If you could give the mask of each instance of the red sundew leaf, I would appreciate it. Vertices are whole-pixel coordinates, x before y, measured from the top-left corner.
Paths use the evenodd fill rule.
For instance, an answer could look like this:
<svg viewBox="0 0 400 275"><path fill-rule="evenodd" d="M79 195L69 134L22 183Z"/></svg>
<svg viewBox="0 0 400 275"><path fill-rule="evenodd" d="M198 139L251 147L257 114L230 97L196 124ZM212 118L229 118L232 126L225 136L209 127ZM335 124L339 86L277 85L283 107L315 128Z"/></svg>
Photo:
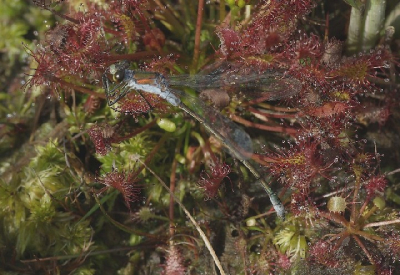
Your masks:
<svg viewBox="0 0 400 275"><path fill-rule="evenodd" d="M364 185L365 188L367 193L367 197L370 198L374 197L377 193L381 193L385 190L387 183L387 181L384 176L377 176L369 179Z"/></svg>
<svg viewBox="0 0 400 275"><path fill-rule="evenodd" d="M94 124L88 131L90 138L94 144L95 146L96 152L101 155L106 155L109 150L110 150L111 146L111 144L117 142L119 137L115 137L115 132L113 127L106 124L98 125L100 124Z"/></svg>
<svg viewBox="0 0 400 275"><path fill-rule="evenodd" d="M90 95L86 100L83 106L83 109L85 113L93 114L94 112L100 108L100 101L99 97L93 96L95 95Z"/></svg>
<svg viewBox="0 0 400 275"><path fill-rule="evenodd" d="M200 176L200 180L198 181L198 185L199 185L201 189L203 189L206 195L206 199L214 198L217 194L221 184L222 184L224 178L229 178L228 175L231 171L230 166L226 164L218 164L211 166L211 175L202 170L202 172Z"/></svg>
<svg viewBox="0 0 400 275"><path fill-rule="evenodd" d="M343 102L328 102L323 105L319 107L310 108L309 110L305 111L308 115L316 117L323 118L329 117L342 114L349 110L352 107L348 104Z"/></svg>
<svg viewBox="0 0 400 275"><path fill-rule="evenodd" d="M181 275L185 274L186 269L183 264L183 259L179 250L173 245L172 244L167 252L167 253L165 266L162 274L171 275Z"/></svg>
<svg viewBox="0 0 400 275"><path fill-rule="evenodd" d="M107 11L104 16L113 23L113 29L118 29L118 31L108 30L108 32L112 33L117 39L116 43L120 43L122 39L125 43L130 44L134 41L141 37L136 34L139 33L143 35L143 31L151 32L152 19L150 19L145 12L151 9L150 1L144 0L124 0L122 1L110 1Z"/></svg>
<svg viewBox="0 0 400 275"><path fill-rule="evenodd" d="M292 62L292 65L304 67L309 63L319 62L322 56L324 51L324 47L323 47L319 37L315 35L302 34L293 41L288 42L285 48L284 52L286 58Z"/></svg>
<svg viewBox="0 0 400 275"><path fill-rule="evenodd" d="M391 232L385 236L385 246L387 246L389 250L389 253L393 261L399 261L400 259L400 235L396 232Z"/></svg>
<svg viewBox="0 0 400 275"><path fill-rule="evenodd" d="M68 49L71 46L67 44L67 41L68 37L75 36L75 32L73 28L73 24L72 23L68 23L66 24L59 24L53 29L46 32L45 42L49 45L50 45L50 49L55 52L58 52L66 48Z"/></svg>
<svg viewBox="0 0 400 275"><path fill-rule="evenodd" d="M47 55L51 55L59 67L61 67L66 72L71 75L84 75L93 71L103 68L105 58L108 54L108 47L104 38L101 32L104 26L100 18L100 12L97 12L97 15L81 12L74 14L78 23L69 23L57 26L53 29L47 32L46 37L46 41L48 49Z"/></svg>
<svg viewBox="0 0 400 275"><path fill-rule="evenodd" d="M151 50L159 50L164 46L165 42L166 39L164 34L160 29L156 28L154 29L149 30L151 31L146 32L144 36L143 37L143 44Z"/></svg>
<svg viewBox="0 0 400 275"><path fill-rule="evenodd" d="M293 1L270 1L262 2L257 8L258 12L250 25L246 29L246 37L242 38L248 46L255 45L254 50L258 50L260 54L268 50L264 41L269 32L274 32L280 35L280 41L287 41L296 30L297 20L296 18L300 18L310 12L314 4L312 0L295 0Z"/></svg>
<svg viewBox="0 0 400 275"><path fill-rule="evenodd" d="M124 1L114 2L116 3L111 3L111 6L113 6L113 8L118 9L121 11L128 10L131 12L136 13L140 13L148 8L149 4L148 0L122 0Z"/></svg>
<svg viewBox="0 0 400 275"><path fill-rule="evenodd" d="M333 247L333 245L325 241L319 241L313 245L310 249L309 254L310 252L310 260L314 262L316 262L325 266L333 268L338 267L340 263L339 259L335 256L335 250Z"/></svg>
<svg viewBox="0 0 400 275"><path fill-rule="evenodd" d="M268 53L275 52L280 44L287 42L296 29L297 22L294 18L303 16L313 6L307 1L288 1L284 2L276 1L270 1L266 2L261 2L257 8L258 12L255 15L250 24L239 33L227 28L221 28L216 31L221 41L220 53L225 57L230 57L236 55L243 59L248 56L261 55Z"/></svg>
<svg viewBox="0 0 400 275"><path fill-rule="evenodd" d="M114 24L116 29L118 29L118 32L121 36L121 40L127 45L129 45L133 43L137 38L136 36L137 30L136 22L130 17L124 14L116 13L114 17L113 16L112 21Z"/></svg>
<svg viewBox="0 0 400 275"><path fill-rule="evenodd" d="M325 174L331 165L333 163L326 163L323 158L320 152L320 144L315 140L310 140L308 141L304 141L294 146L290 146L289 148L280 148L278 152L266 154L270 163L266 165L272 176L279 178L281 182L290 187L295 187L300 190L305 196L307 193L313 180L317 177Z"/></svg>
<svg viewBox="0 0 400 275"><path fill-rule="evenodd" d="M131 91L123 97L117 103L110 107L116 111L125 114L135 114L146 113L150 111L154 108L159 112L165 111L168 107L157 95L153 95L148 93L144 93L138 94L134 91Z"/></svg>
<svg viewBox="0 0 400 275"><path fill-rule="evenodd" d="M367 102L357 107L356 112L356 117L358 122L367 125L371 123L377 123L381 126L385 125L385 124L388 119L390 115L390 107L386 105L387 106L376 106L376 105L372 103Z"/></svg>
<svg viewBox="0 0 400 275"><path fill-rule="evenodd" d="M74 14L77 18L67 17L70 20L63 24L59 24L53 29L48 31L46 34L45 44L40 46L33 52L27 49L29 53L38 63L35 73L29 82L26 87L43 85L50 86L53 90L59 86L67 86L72 83L71 79L75 77L85 78L90 77L97 79L100 74L99 70L103 70L104 60L108 55L107 45L105 40L101 33L103 26L99 16L101 12L96 12L96 14L79 12Z"/></svg>
<svg viewBox="0 0 400 275"><path fill-rule="evenodd" d="M118 190L122 195L128 208L130 209L130 202L138 200L141 188L136 184L137 180L136 178L137 174L132 171L126 172L121 172L113 171L102 176L98 181L108 187L112 187Z"/></svg>
<svg viewBox="0 0 400 275"><path fill-rule="evenodd" d="M152 71L160 73L164 75L168 75L172 72L176 72L175 71L174 67L177 59L177 56L170 55L159 58L156 58L149 62L144 66L141 67L141 70L146 71Z"/></svg>
<svg viewBox="0 0 400 275"><path fill-rule="evenodd" d="M361 83L365 81L366 81L366 77L368 76L368 72L370 65L369 61L364 59L365 60L354 61L356 62L347 63L343 64L338 70L334 71L331 75L335 77L344 77L349 80L357 83L357 82Z"/></svg>
<svg viewBox="0 0 400 275"><path fill-rule="evenodd" d="M318 210L314 203L313 202L312 196L310 196L310 191L309 189L307 190L300 190L297 192L292 193L291 198L291 205L290 203L291 213L297 216L310 217L310 216L314 217L317 216Z"/></svg>
<svg viewBox="0 0 400 275"><path fill-rule="evenodd" d="M330 71L327 77L338 79L342 80L347 83L354 84L354 87L358 87L358 93L364 93L366 90L371 91L378 90L373 83L373 79L382 80L388 78L388 71L391 62L396 63L396 61L391 53L384 49L378 48L367 53L360 53L356 56L347 58L343 58L341 64L337 66L334 70Z"/></svg>
<svg viewBox="0 0 400 275"><path fill-rule="evenodd" d="M63 76L64 72L60 68L50 54L48 56L46 49L42 47L38 47L34 52L29 49L26 45L24 45L29 54L38 64L36 68L34 73L24 86L24 90L30 88L34 86L39 86L44 85L49 87L54 92L60 84L58 83L59 78Z"/></svg>
<svg viewBox="0 0 400 275"><path fill-rule="evenodd" d="M241 41L241 40L238 33L228 28L218 28L217 30L217 34L221 42L220 49L221 49L221 53L226 57L227 57L234 53L239 52Z"/></svg>
<svg viewBox="0 0 400 275"><path fill-rule="evenodd" d="M118 103L111 107L115 110L124 114L132 114L145 113L150 111L152 107L151 105L146 102L138 95L134 95L128 96L128 94L125 98L121 99Z"/></svg>
<svg viewBox="0 0 400 275"><path fill-rule="evenodd" d="M315 5L315 1L311 0L291 0L290 3L289 7L292 6L293 12L300 15L301 14L305 15L306 14L310 12L311 10Z"/></svg>
<svg viewBox="0 0 400 275"><path fill-rule="evenodd" d="M271 48L271 49L275 46L279 45L282 41L281 35L279 35L279 33L273 30L271 30L267 35L265 39L264 38L265 48Z"/></svg>
<svg viewBox="0 0 400 275"><path fill-rule="evenodd" d="M279 253L279 257L277 263L277 265L281 267L284 270L289 270L291 268L292 264L292 262L291 262L289 257L287 255Z"/></svg>

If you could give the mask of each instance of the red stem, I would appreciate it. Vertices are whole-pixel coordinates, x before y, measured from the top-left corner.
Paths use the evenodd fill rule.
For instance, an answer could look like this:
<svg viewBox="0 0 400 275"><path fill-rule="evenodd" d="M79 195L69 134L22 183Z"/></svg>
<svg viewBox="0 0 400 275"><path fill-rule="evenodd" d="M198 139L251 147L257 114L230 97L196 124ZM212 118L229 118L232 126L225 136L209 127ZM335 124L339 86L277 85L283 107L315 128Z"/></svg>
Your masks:
<svg viewBox="0 0 400 275"><path fill-rule="evenodd" d="M193 64L193 68L197 69L200 52L200 42L201 28L203 15L204 5L204 0L199 0L198 9L197 20L196 25L195 42L194 51Z"/></svg>
<svg viewBox="0 0 400 275"><path fill-rule="evenodd" d="M254 107L249 107L249 111L254 114L257 114L263 116L267 118L267 117L276 118L283 118L292 119L300 117L298 113L289 113L291 114L283 113L270 113L264 112L258 109L252 108Z"/></svg>
<svg viewBox="0 0 400 275"><path fill-rule="evenodd" d="M376 265L376 261L374 260L372 256L366 248L362 242L357 236L353 235L353 237L364 252L368 258L371 264Z"/></svg>
<svg viewBox="0 0 400 275"><path fill-rule="evenodd" d="M251 127L263 130L282 133L293 134L297 133L298 130L294 128L285 127L279 126L270 126L251 122L233 114L231 114L230 117L232 120L244 125L248 127Z"/></svg>
<svg viewBox="0 0 400 275"><path fill-rule="evenodd" d="M361 185L361 180L360 175L356 174L355 186L353 196L353 200L352 202L353 204L351 208L350 221L353 225L359 216L359 211L357 211L357 208L355 203L358 197L358 193L360 189Z"/></svg>
<svg viewBox="0 0 400 275"><path fill-rule="evenodd" d="M378 226L382 226L398 223L400 223L400 219L396 219L398 220L386 221L379 222L371 223L370 223L364 226L363 228L373 227Z"/></svg>
<svg viewBox="0 0 400 275"><path fill-rule="evenodd" d="M349 224L349 222L348 221L344 219L345 218L334 213L328 213L324 211L320 211L319 214L320 216L324 217L324 218L334 222L338 224L339 224L345 228L348 228Z"/></svg>
<svg viewBox="0 0 400 275"><path fill-rule="evenodd" d="M105 27L103 27L103 28L105 32L113 34L115 36L120 37L122 36L120 31L119 31Z"/></svg>
<svg viewBox="0 0 400 275"><path fill-rule="evenodd" d="M289 109L286 107L275 106L270 104L264 103L259 103L255 105L259 106L258 107L272 111L286 113L298 113L299 111L299 109L297 108L291 108ZM250 102L245 102L241 105L244 106L252 106L248 103Z"/></svg>
<svg viewBox="0 0 400 275"><path fill-rule="evenodd" d="M269 163L273 163L278 162L275 159L261 155L257 154L254 153L251 157L254 161L265 166L269 164Z"/></svg>
<svg viewBox="0 0 400 275"><path fill-rule="evenodd" d="M121 60L139 60L147 58L154 57L159 55L158 52L154 51L145 51L141 52L137 52L132 54L126 54L107 56L103 56L104 60L107 60L106 65L111 65L111 64Z"/></svg>

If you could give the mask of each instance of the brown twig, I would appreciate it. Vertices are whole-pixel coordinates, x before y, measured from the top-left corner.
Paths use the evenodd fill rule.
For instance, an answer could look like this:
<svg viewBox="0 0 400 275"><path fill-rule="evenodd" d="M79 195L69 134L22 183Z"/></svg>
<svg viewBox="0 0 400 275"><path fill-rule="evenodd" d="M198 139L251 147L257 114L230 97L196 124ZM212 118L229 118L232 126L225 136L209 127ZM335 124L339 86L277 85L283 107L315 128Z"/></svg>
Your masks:
<svg viewBox="0 0 400 275"><path fill-rule="evenodd" d="M174 220L174 197L172 196L170 196L169 212L170 226L169 230L170 234L171 240L175 233ZM175 193L176 181L176 173L177 163L177 159L175 158L172 164L172 169L170 179L170 189L172 193Z"/></svg>

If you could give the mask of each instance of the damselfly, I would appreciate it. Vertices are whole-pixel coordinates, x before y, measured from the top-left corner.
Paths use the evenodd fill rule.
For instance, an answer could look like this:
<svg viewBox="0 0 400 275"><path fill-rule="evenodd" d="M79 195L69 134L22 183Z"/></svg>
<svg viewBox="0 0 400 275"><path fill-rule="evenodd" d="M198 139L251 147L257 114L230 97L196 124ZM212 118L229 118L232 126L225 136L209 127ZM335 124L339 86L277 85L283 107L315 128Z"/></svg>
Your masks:
<svg viewBox="0 0 400 275"><path fill-rule="evenodd" d="M299 81L293 78L289 78L275 72L266 74L256 74L252 73L248 74L244 77L235 75L235 71L229 71L228 75L225 71L216 71L210 74L190 76L176 76L165 78L162 74L151 72L140 72L129 69L129 63L125 62L120 62L109 67L103 77L103 82L109 106L111 107L124 97L132 90L148 93L156 95L165 100L172 105L178 107L197 120L214 136L216 137L232 156L238 159L248 168L270 197L271 202L279 217L284 219L285 215L284 207L276 194L272 191L268 185L248 159L252 153L252 144L250 136L241 128L213 108L207 105L199 98L193 97L170 87L177 86L187 86L197 89L214 88L218 88L230 85L238 86L244 89L252 89L256 88L264 90L267 99L274 100L293 95L301 90L301 85Z"/></svg>

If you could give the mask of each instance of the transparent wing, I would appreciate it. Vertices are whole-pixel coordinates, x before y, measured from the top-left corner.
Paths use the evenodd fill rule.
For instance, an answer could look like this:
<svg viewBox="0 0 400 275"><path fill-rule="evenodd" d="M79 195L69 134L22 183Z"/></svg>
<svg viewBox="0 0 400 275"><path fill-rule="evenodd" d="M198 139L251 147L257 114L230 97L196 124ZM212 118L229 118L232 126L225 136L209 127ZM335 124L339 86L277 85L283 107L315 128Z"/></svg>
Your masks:
<svg viewBox="0 0 400 275"><path fill-rule="evenodd" d="M180 98L182 102L179 107L192 116L205 126L205 128L225 145L230 151L235 150L235 157L242 159L249 159L253 152L253 148L252 141L249 135L240 127L229 119L223 116L222 114L212 107L207 105L200 99L189 95L177 90L172 90L172 92Z"/></svg>
<svg viewBox="0 0 400 275"><path fill-rule="evenodd" d="M294 78L275 71L268 71L263 73L249 72L243 75L235 71L230 71L226 72L217 70L215 73L204 75L180 75L168 77L168 82L170 86L184 86L192 88L196 90L216 88L219 89L226 87L231 87L240 89L247 98L252 99L258 97L271 101L290 97L300 92L302 88L301 82Z"/></svg>

